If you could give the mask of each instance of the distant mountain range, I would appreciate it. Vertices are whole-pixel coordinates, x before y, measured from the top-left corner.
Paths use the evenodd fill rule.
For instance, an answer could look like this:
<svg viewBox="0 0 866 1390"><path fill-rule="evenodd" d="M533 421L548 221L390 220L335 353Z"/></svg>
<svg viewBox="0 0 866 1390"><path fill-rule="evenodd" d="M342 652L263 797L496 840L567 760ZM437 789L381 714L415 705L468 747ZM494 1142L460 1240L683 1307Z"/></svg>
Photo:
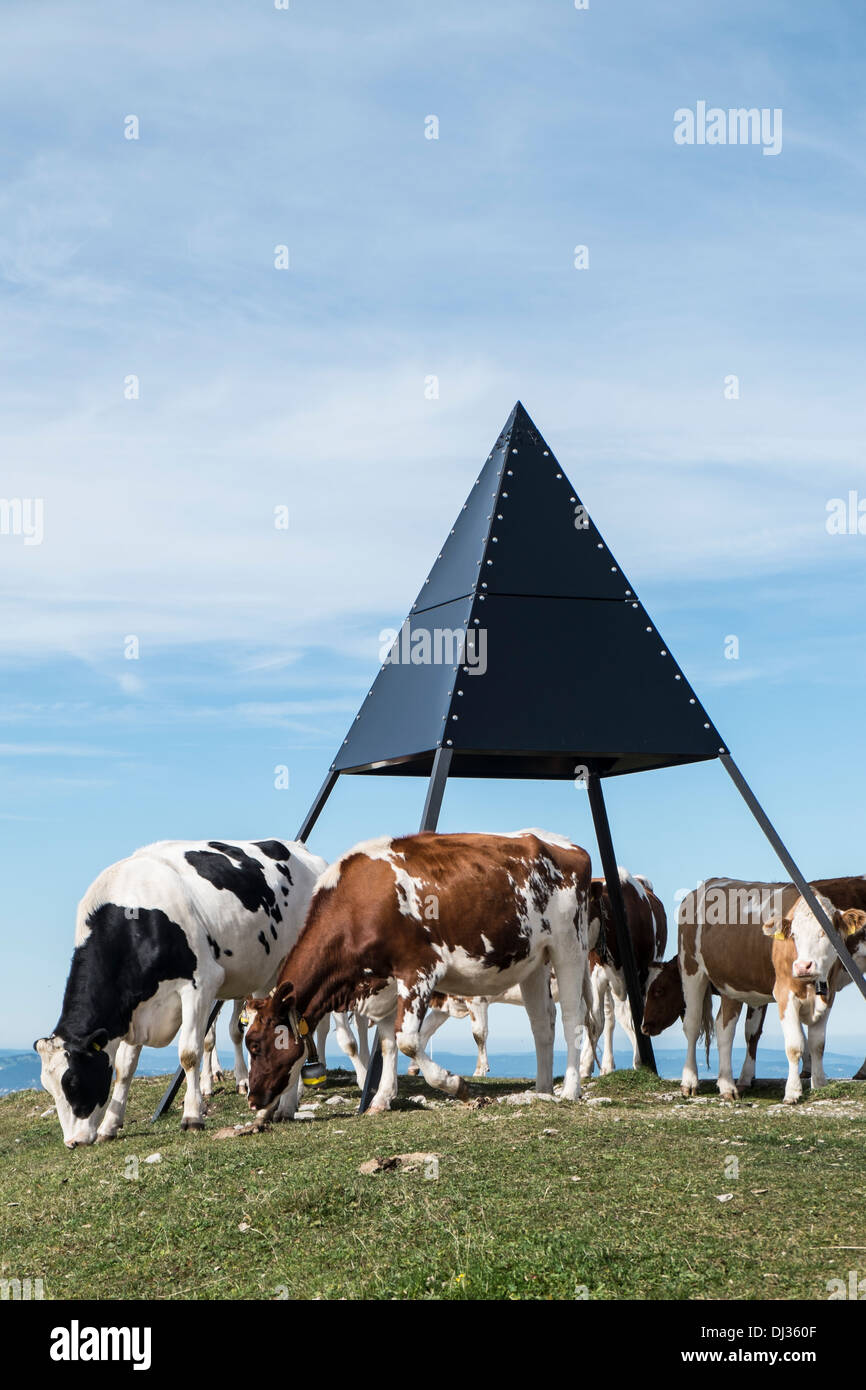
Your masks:
<svg viewBox="0 0 866 1390"><path fill-rule="evenodd" d="M0 1096L18 1091L40 1088L40 1061L36 1053L0 1049ZM492 1077L535 1078L535 1056L530 1052L489 1054ZM153 1076L173 1073L177 1065L176 1053L172 1048L160 1049L144 1048L139 1065L139 1074ZM828 1078L839 1079L850 1078L863 1061L862 1051L857 1055L825 1053L824 1064ZM784 1052L761 1048L759 1052L759 1077L766 1079L784 1078L787 1074L788 1066ZM676 1080L681 1075L685 1049L655 1050L660 1075ZM436 1061L450 1070L471 1077L475 1063L475 1055L435 1052ZM338 1050L329 1048L327 1058L329 1066L347 1068L347 1058ZM566 1053L557 1050L554 1055L554 1072L560 1076L565 1069ZM702 1078L715 1076L715 1056L712 1052L709 1071L700 1059L699 1073ZM617 1067L628 1068L631 1064L631 1054L625 1051L615 1053ZM742 1062L744 1051L734 1048L734 1070L735 1076ZM407 1058L400 1058L400 1073L406 1072ZM227 1064L231 1055L224 1050L223 1059Z"/></svg>

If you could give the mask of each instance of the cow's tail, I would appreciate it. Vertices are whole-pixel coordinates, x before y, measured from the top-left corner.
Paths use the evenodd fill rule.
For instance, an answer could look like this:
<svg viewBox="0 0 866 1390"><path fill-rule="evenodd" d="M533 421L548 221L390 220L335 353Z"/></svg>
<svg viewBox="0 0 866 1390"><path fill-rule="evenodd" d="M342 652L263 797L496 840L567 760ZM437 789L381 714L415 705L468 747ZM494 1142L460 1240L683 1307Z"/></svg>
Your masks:
<svg viewBox="0 0 866 1390"><path fill-rule="evenodd" d="M714 1029L712 1002L712 990L707 983L702 1006L701 1026L697 1042L703 1040L705 1045L706 1063L708 1070L710 1062L710 1047Z"/></svg>

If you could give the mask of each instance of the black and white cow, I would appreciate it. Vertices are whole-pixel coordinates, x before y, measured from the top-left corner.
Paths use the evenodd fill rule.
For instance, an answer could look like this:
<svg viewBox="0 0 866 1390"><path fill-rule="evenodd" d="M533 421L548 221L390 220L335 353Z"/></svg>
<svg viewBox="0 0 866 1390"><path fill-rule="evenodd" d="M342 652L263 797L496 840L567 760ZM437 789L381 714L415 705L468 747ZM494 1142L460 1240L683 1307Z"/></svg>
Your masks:
<svg viewBox="0 0 866 1390"><path fill-rule="evenodd" d="M271 840L252 842L164 841L146 847L103 871L85 894L78 908L74 952L59 1020L52 1035L33 1044L42 1060L41 1082L54 1098L66 1145L71 1148L115 1137L122 1124L127 1095L142 1045L165 1046L179 1030L178 1051L187 1082L181 1128L200 1129L204 1125L199 1073L208 1018L215 999L238 1000L252 994L265 994L275 985L281 963L302 929L315 882L327 864L300 843ZM281 1114L293 1115L297 1098L285 1096ZM117 1067L116 1086L109 1106L113 1068Z"/></svg>

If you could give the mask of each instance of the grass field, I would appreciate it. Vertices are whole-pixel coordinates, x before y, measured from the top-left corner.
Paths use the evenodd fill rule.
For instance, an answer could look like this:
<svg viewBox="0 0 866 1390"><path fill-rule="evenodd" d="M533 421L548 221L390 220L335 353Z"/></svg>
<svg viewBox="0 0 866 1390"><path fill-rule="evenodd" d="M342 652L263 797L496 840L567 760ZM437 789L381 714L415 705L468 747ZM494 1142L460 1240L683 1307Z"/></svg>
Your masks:
<svg viewBox="0 0 866 1390"><path fill-rule="evenodd" d="M400 1107L385 1115L356 1116L357 1092L348 1075L332 1072L311 1121L279 1125L255 1135L217 1140L215 1130L250 1118L244 1101L227 1088L217 1093L205 1133L183 1135L177 1112L152 1127L147 1121L163 1088L163 1079L134 1082L125 1129L115 1143L66 1152L46 1093L25 1091L0 1100L0 1278L42 1278L45 1298L316 1299L827 1299L827 1280L866 1270L866 1173L862 1164L866 1115L866 1083L835 1082L796 1108L781 1107L782 1082L761 1083L745 1102L722 1103L708 1083L697 1100L682 1103L675 1083L622 1070L587 1087L588 1104L509 1103L527 1083L496 1081L471 1083L480 1104L464 1107L402 1077ZM364 1160L415 1151L438 1154L438 1177L397 1170L366 1176L357 1171Z"/></svg>

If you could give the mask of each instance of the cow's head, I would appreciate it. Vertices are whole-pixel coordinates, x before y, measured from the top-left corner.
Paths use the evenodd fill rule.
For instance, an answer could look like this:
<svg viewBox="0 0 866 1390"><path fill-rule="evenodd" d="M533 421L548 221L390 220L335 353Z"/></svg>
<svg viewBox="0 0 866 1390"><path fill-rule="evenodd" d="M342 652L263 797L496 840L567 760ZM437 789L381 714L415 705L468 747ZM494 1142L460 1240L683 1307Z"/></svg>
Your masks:
<svg viewBox="0 0 866 1390"><path fill-rule="evenodd" d="M648 1036L656 1036L675 1024L678 1018L682 1018L685 1011L685 1004L678 959L676 956L662 965L656 963L650 969L641 1031Z"/></svg>
<svg viewBox="0 0 866 1390"><path fill-rule="evenodd" d="M306 1020L299 1018L294 999L294 986L289 982L282 982L266 999L247 999L246 1008L252 1019L244 1036L250 1056L249 1107L258 1111L270 1111L288 1086L305 1054L304 1036L308 1030Z"/></svg>
<svg viewBox="0 0 866 1390"><path fill-rule="evenodd" d="M792 971L795 980L826 987L831 970L838 959L833 945L805 900L799 897L788 917L771 919L763 927L764 934L777 939L792 939L796 950ZM825 897L818 893L817 900L837 932L845 939L861 932L866 922L866 913L858 909L839 910Z"/></svg>
<svg viewBox="0 0 866 1390"><path fill-rule="evenodd" d="M112 1060L108 1034L104 1029L98 1029L82 1039L62 1038L56 1034L36 1040L34 1047L41 1059L41 1083L54 1099L66 1146L70 1149L93 1143L107 1108L111 1088Z"/></svg>

